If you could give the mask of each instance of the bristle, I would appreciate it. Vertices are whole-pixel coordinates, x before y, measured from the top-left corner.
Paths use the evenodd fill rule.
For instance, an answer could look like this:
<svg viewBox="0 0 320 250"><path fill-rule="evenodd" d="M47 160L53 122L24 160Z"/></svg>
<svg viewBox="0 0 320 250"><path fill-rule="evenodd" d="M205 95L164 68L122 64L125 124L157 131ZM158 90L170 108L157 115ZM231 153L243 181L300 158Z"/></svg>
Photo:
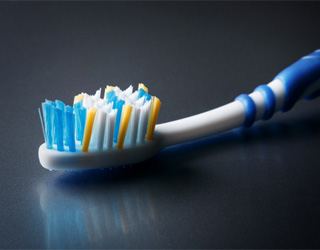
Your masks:
<svg viewBox="0 0 320 250"><path fill-rule="evenodd" d="M76 151L75 144L75 121L74 117L73 108L69 106L66 106L65 110L66 124L66 139L67 143L66 144L68 145L69 149L70 152L74 152Z"/></svg>
<svg viewBox="0 0 320 250"><path fill-rule="evenodd" d="M81 102L74 104L73 109L74 107L75 123L75 130L76 136L75 136L78 141L82 142L84 130L86 118L86 110L82 105L82 100Z"/></svg>
<svg viewBox="0 0 320 250"><path fill-rule="evenodd" d="M75 96L74 99L74 104L75 104L83 100L83 94L79 94Z"/></svg>
<svg viewBox="0 0 320 250"><path fill-rule="evenodd" d="M43 136L46 143L47 141L45 133L45 130L42 116L40 108L38 108L38 112L41 125Z"/></svg>
<svg viewBox="0 0 320 250"><path fill-rule="evenodd" d="M117 147L118 149L122 149L123 147L124 141L130 118L132 110L132 106L128 105L124 105L123 107L121 120L121 124L119 130L118 138L117 143Z"/></svg>
<svg viewBox="0 0 320 250"><path fill-rule="evenodd" d="M138 126L140 114L140 107L133 107L132 114L131 112L131 117L127 133L128 135L126 138L126 142L128 145L129 146L133 146L136 144L137 140Z"/></svg>
<svg viewBox="0 0 320 250"><path fill-rule="evenodd" d="M142 106L140 113L140 117L138 127L137 143L141 144L142 143L144 142L145 133L146 133L148 117L149 113L150 106L150 102L151 101L147 102Z"/></svg>
<svg viewBox="0 0 320 250"><path fill-rule="evenodd" d="M106 113L103 109L99 108L101 109L97 109L93 126L92 136L90 142L90 150L94 151L99 150L97 151L101 151L103 147L103 143L105 128Z"/></svg>
<svg viewBox="0 0 320 250"><path fill-rule="evenodd" d="M90 109L88 112L86 123L83 140L82 147L82 151L84 152L88 152L90 140L91 138L93 124L96 113L96 108L90 108Z"/></svg>
<svg viewBox="0 0 320 250"><path fill-rule="evenodd" d="M143 83L139 83L138 85L138 89L142 89L146 92L148 92L148 89Z"/></svg>
<svg viewBox="0 0 320 250"><path fill-rule="evenodd" d="M94 97L98 99L99 98L101 98L101 88L97 90Z"/></svg>
<svg viewBox="0 0 320 250"><path fill-rule="evenodd" d="M54 136L57 146L57 150L60 151L64 151L63 134L63 128L64 130L63 123L63 112L60 108L56 107L54 107Z"/></svg>
<svg viewBox="0 0 320 250"><path fill-rule="evenodd" d="M63 133L63 137L64 145L68 145L68 141L66 137L67 136L66 125L65 107L67 105L63 104L65 103L59 100L56 100L55 103L56 107L60 109L62 114L62 123Z"/></svg>
<svg viewBox="0 0 320 250"><path fill-rule="evenodd" d="M127 89L123 91L124 96L128 97L129 96L132 94L133 90L133 86L131 84Z"/></svg>
<svg viewBox="0 0 320 250"><path fill-rule="evenodd" d="M152 100L151 108L149 117L147 130L146 137L147 140L151 140L153 139L153 135L155 127L159 112L161 104L160 100L156 97L153 97Z"/></svg>
<svg viewBox="0 0 320 250"><path fill-rule="evenodd" d="M151 96L148 92L148 88L143 84L139 84L138 90L134 91L131 85L123 91L119 87L113 86L107 86L104 91L104 96L101 98L101 89L97 90L94 95L82 93L75 96L73 106L65 105L61 100L50 101L46 100L42 105L42 115L39 109L39 114L45 142L48 149L55 149L59 151L67 151L71 152L80 151L86 152L108 150L115 148L120 149L127 147L131 147L152 139L154 130L160 107L160 102L158 98Z"/></svg>
<svg viewBox="0 0 320 250"><path fill-rule="evenodd" d="M110 85L107 85L105 89L106 92L108 92L114 89L114 86Z"/></svg>
<svg viewBox="0 0 320 250"><path fill-rule="evenodd" d="M115 124L114 138L114 142L117 143L119 130L121 118L122 111L123 105L126 103L122 100L119 100L115 102L114 108L118 109L117 110L117 114Z"/></svg>
<svg viewBox="0 0 320 250"><path fill-rule="evenodd" d="M113 143L113 136L114 132L115 118L117 114L117 110L112 110L111 112L107 114L106 119L106 123L104 136L105 136L104 140L104 144L103 149L109 150L112 149Z"/></svg>
<svg viewBox="0 0 320 250"><path fill-rule="evenodd" d="M53 147L53 109L52 102L51 102L47 100L43 103L42 104L42 110L44 119L46 139L46 144L48 149L52 149Z"/></svg>

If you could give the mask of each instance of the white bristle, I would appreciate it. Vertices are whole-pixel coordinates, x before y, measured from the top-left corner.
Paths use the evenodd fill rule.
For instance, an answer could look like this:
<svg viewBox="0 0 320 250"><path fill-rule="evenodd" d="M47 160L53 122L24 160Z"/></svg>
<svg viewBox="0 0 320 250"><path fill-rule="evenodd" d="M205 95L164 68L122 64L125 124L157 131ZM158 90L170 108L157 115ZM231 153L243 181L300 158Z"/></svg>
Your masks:
<svg viewBox="0 0 320 250"><path fill-rule="evenodd" d="M111 112L113 104L114 103L110 103L106 105L105 104L104 108L106 112L107 113Z"/></svg>
<svg viewBox="0 0 320 250"><path fill-rule="evenodd" d="M88 109L92 107L94 103L91 96L87 94L84 94L83 101L82 105L83 105L84 108Z"/></svg>
<svg viewBox="0 0 320 250"><path fill-rule="evenodd" d="M94 96L96 98L100 98L101 96L101 88L97 90Z"/></svg>
<svg viewBox="0 0 320 250"><path fill-rule="evenodd" d="M145 100L145 97L142 97L138 99L135 104L139 107L140 107L144 104Z"/></svg>
<svg viewBox="0 0 320 250"><path fill-rule="evenodd" d="M97 98L96 104L98 108L101 108L106 105L104 100L99 98L98 100Z"/></svg>
<svg viewBox="0 0 320 250"><path fill-rule="evenodd" d="M118 94L122 93L121 89L117 86L113 88L113 91L117 94L115 95L120 95Z"/></svg>
<svg viewBox="0 0 320 250"><path fill-rule="evenodd" d="M98 98L97 100L95 96L91 96L91 100L93 100L93 106L97 109L94 121L93 126L89 147L89 151L101 151L105 148L107 149L111 149L113 145L113 137L116 113L116 110L112 110L112 103L107 104L103 99Z"/></svg>
<svg viewBox="0 0 320 250"><path fill-rule="evenodd" d="M44 125L42 116L40 108L38 108L39 118L40 118L41 126L43 134L44 140L46 143L46 138Z"/></svg>
<svg viewBox="0 0 320 250"><path fill-rule="evenodd" d="M106 117L106 113L103 109L99 109L101 110L98 110L97 115L96 113L97 119L94 121L97 121L98 124L96 133L97 137L96 144L95 146L96 150L101 151L103 148L104 137L105 129Z"/></svg>
<svg viewBox="0 0 320 250"><path fill-rule="evenodd" d="M112 110L111 112L106 115L106 120L104 137L104 141L103 148L104 150L108 150L112 149L113 143L113 135L114 131L115 119L117 112L117 110Z"/></svg>
<svg viewBox="0 0 320 250"><path fill-rule="evenodd" d="M144 139L147 127L148 117L149 110L150 106L150 101L148 101L141 107L138 127L137 142L139 144L144 142Z"/></svg>
<svg viewBox="0 0 320 250"><path fill-rule="evenodd" d="M124 92L120 92L118 95L118 99L120 99L126 101L127 98Z"/></svg>
<svg viewBox="0 0 320 250"><path fill-rule="evenodd" d="M123 91L124 95L127 97L128 97L132 94L133 90L133 86L131 84L127 89Z"/></svg>
<svg viewBox="0 0 320 250"><path fill-rule="evenodd" d="M145 109L142 108L140 112L140 116L138 128L137 139L137 143L141 144L144 140L144 135L143 131L145 130L146 117L146 113Z"/></svg>
<svg viewBox="0 0 320 250"><path fill-rule="evenodd" d="M130 120L130 136L128 140L129 145L134 146L136 144L137 140L138 129L140 114L140 108L136 107L133 110L131 119Z"/></svg>
<svg viewBox="0 0 320 250"><path fill-rule="evenodd" d="M138 98L138 93L139 95L138 91L133 92L128 98L133 102L136 102Z"/></svg>

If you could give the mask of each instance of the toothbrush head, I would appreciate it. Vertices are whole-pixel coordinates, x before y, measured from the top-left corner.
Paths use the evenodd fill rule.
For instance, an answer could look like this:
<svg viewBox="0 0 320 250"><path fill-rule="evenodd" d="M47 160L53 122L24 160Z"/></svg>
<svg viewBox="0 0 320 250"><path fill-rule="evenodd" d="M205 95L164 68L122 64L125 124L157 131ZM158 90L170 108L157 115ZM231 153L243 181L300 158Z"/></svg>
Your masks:
<svg viewBox="0 0 320 250"><path fill-rule="evenodd" d="M139 162L151 157L160 149L160 140L154 135L154 131L158 116L161 104L160 100L156 97L149 94L148 89L144 84L139 84L138 90L134 91L132 85L123 91L118 87L112 86L107 86L104 91L104 95L101 99L101 89L97 90L94 95L90 95L83 93L75 96L73 106L69 106L58 100L54 101L45 100L42 104L42 113L39 107L39 114L45 141L39 148L39 159L42 166L47 169L52 170L71 170L114 167Z"/></svg>
<svg viewBox="0 0 320 250"><path fill-rule="evenodd" d="M120 166L124 166L134 164L148 159L155 155L161 149L161 145L159 140L155 139L153 141L149 141L145 143L121 149L114 149L101 151L89 152L62 152L55 150L49 149L48 150L44 142L39 148L38 153L40 162L43 167L49 170L83 170L103 168L111 168Z"/></svg>

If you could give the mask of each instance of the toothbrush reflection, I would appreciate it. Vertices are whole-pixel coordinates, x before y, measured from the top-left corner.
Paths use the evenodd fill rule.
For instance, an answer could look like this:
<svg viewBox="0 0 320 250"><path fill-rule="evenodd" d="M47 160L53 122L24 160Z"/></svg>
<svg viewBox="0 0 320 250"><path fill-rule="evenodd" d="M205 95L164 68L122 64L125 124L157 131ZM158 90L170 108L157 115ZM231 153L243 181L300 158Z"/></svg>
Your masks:
<svg viewBox="0 0 320 250"><path fill-rule="evenodd" d="M182 248L203 248L211 245L212 241L225 242L229 239L231 233L243 229L239 219L238 212L234 213L234 207L239 207L250 219L252 215L246 203L240 201L247 201L260 192L256 185L270 185L269 172L270 167L266 163L264 169L260 168L257 180L253 180L247 185L247 178L242 177L251 169L250 162L268 161L271 153L277 152L270 161L284 168L280 171L286 171L286 158L291 156L285 149L288 143L303 138L306 147L316 151L310 145L319 133L320 121L319 116L290 121L261 125L248 130L241 129L207 139L170 148L160 154L154 159L134 166L118 178L116 174L109 175L107 171L101 171L59 174L52 172L48 175L49 181L42 180L42 185L38 186L39 198L45 221L47 244L47 248L158 248L178 245ZM203 236L208 245L199 245L194 238ZM254 193L246 192L251 186ZM280 185L276 179L276 185Z"/></svg>
<svg viewBox="0 0 320 250"><path fill-rule="evenodd" d="M124 184L120 184L115 187L101 184L97 186L86 185L81 187L75 185L62 183L58 182L52 183L44 183L38 188L41 208L45 218L47 245L48 248L61 248L100 247L113 247L121 245L125 248L130 247L129 243L142 241L147 238L149 241L158 237L157 227L152 225L157 221L157 213L151 195L145 186L135 186L133 189Z"/></svg>

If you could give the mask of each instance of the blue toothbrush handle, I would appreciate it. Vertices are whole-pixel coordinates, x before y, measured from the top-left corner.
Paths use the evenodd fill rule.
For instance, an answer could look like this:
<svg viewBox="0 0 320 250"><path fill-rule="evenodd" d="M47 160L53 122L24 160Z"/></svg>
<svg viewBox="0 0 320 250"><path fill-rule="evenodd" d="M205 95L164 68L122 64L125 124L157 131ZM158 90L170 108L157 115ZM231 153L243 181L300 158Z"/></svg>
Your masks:
<svg viewBox="0 0 320 250"><path fill-rule="evenodd" d="M320 81L316 82L320 77L320 48L312 53L302 58L285 69L276 76L270 83L261 85L256 88L249 94L242 94L236 97L234 101L212 110L189 117L157 125L156 130L157 135L161 138L163 146L168 146L214 134L223 132L240 126L249 127L259 120L269 120L278 110L287 111L302 97L309 98L313 98L320 95Z"/></svg>
<svg viewBox="0 0 320 250"><path fill-rule="evenodd" d="M306 97L307 99L311 99L316 97L320 95L320 85L312 87L316 82L320 77L320 49L319 49L308 55L303 57L291 65L286 68L278 74L275 78L282 82L285 90L284 102L283 106L281 110L286 111L290 110L294 105L301 97ZM305 96L306 91L311 88L313 90Z"/></svg>
<svg viewBox="0 0 320 250"><path fill-rule="evenodd" d="M261 119L266 120L271 118L276 111L281 110L285 112L291 109L300 98L312 99L320 95L320 49L319 49L308 55L303 57L282 71L268 84L259 85L251 94L242 94L237 97L235 101L240 101L244 107L244 120L243 125L249 127L256 121ZM259 92L263 97L263 101L259 100L256 92Z"/></svg>

